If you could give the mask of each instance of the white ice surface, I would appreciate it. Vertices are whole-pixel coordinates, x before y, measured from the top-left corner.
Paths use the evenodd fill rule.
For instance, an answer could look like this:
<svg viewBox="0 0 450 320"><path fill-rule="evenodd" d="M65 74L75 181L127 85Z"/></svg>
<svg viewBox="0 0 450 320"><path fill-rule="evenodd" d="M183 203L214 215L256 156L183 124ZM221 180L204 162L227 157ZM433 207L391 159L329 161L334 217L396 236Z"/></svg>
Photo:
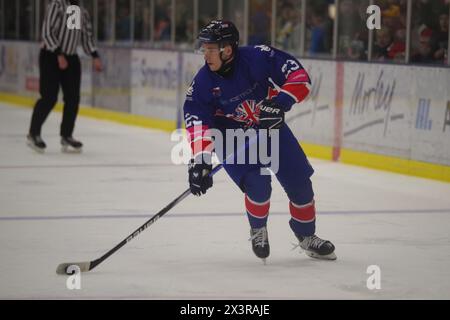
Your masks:
<svg viewBox="0 0 450 320"><path fill-rule="evenodd" d="M29 298L222 299L450 299L450 184L312 159L316 172L313 177L317 208L317 235L335 242L338 261L317 261L291 249L294 237L288 226L289 215L287 199L278 182L274 181L268 229L272 253L265 266L252 253L249 239L249 228L243 207L243 195L222 170L215 176L214 187L202 198L189 197L95 269L81 276L81 290L67 290L66 277L55 274L58 263L95 259L114 246L185 190L187 186L186 167L171 164L170 152L173 145L167 133L79 117L75 137L86 143L83 154L64 154L60 152L58 133L61 113L52 113L44 126L43 136L48 146L46 154L38 154L26 147L25 138L32 110L2 105L0 109L0 299ZM371 290L366 287L368 265L378 265L381 269L381 290Z"/></svg>

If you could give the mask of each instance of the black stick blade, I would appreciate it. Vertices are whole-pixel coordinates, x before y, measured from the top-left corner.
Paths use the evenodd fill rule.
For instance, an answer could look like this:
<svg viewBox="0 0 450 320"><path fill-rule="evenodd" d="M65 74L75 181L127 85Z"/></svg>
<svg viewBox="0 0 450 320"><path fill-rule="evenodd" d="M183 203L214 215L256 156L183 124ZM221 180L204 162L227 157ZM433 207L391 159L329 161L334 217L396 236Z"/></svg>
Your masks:
<svg viewBox="0 0 450 320"><path fill-rule="evenodd" d="M90 270L90 262L76 262L72 263L65 263L59 264L55 272L59 275L70 275L76 272L76 267L78 267L79 268L81 272L86 272Z"/></svg>

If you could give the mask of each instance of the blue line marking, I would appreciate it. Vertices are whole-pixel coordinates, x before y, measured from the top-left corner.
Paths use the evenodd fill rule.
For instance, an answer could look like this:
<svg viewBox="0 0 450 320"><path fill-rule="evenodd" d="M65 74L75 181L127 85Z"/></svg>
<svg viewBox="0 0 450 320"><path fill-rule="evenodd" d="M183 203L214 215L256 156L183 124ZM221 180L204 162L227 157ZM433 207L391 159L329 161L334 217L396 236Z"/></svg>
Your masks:
<svg viewBox="0 0 450 320"><path fill-rule="evenodd" d="M73 220L96 219L124 219L145 218L149 219L154 215L150 214L131 214L127 215L123 214L117 215L112 215L108 214L102 215L97 214L95 215L78 215L56 216L10 216L0 217L0 221L35 221L58 220ZM435 213L442 214L450 214L450 209L417 209L415 210L367 210L345 211L321 211L317 212L317 215L355 215L378 214L431 214ZM210 217L246 217L244 212L242 213L200 213L196 214L192 213L186 213L168 214L164 217L171 218L187 218ZM289 212L271 212L270 215L284 215L289 216Z"/></svg>

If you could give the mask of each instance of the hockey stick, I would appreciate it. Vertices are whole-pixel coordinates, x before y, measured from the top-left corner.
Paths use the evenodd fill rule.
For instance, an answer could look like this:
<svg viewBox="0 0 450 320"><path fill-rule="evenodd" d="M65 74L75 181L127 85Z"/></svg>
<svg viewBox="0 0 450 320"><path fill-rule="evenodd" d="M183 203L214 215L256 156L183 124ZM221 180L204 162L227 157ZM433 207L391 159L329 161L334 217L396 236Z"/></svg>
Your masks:
<svg viewBox="0 0 450 320"><path fill-rule="evenodd" d="M189 188L179 196L170 203L141 226L131 234L129 236L99 258L91 261L82 262L66 263L59 264L56 270L56 274L64 275L71 274L69 268L70 267L77 266L81 272L85 272L89 271L93 269L126 244L130 241L136 237L143 231L155 222L166 213L184 199L191 193ZM217 169L217 167L214 168Z"/></svg>
<svg viewBox="0 0 450 320"><path fill-rule="evenodd" d="M91 261L81 262L65 263L59 264L55 272L60 275L70 275L74 271L73 267L78 267L81 272L85 272L89 271L93 269L126 244L136 237L143 231L155 222L170 210L187 197L191 192L189 187L188 189L175 199L146 222L118 244L99 258ZM232 153L220 164L214 167L212 171L208 174L212 177L214 175L222 168L224 163L236 154ZM237 153L241 152L256 141L256 135L247 143L239 149Z"/></svg>

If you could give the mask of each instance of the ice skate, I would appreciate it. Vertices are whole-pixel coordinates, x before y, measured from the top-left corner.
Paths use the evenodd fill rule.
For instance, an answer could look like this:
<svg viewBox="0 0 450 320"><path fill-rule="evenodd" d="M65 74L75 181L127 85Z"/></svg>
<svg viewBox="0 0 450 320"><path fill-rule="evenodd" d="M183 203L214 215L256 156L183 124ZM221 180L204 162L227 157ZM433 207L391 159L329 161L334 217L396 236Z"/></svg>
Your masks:
<svg viewBox="0 0 450 320"><path fill-rule="evenodd" d="M46 146L45 142L42 139L39 135L34 136L30 134L28 134L27 139L27 145L34 150L39 153L44 153Z"/></svg>
<svg viewBox="0 0 450 320"><path fill-rule="evenodd" d="M251 238L250 237L249 242L251 239L252 242L252 247L253 251L257 257L262 259L264 264L266 264L266 258L269 256L270 252L270 248L268 238L268 234L266 226L261 228L252 228L250 231Z"/></svg>
<svg viewBox="0 0 450 320"><path fill-rule="evenodd" d="M294 249L299 246L300 248L304 250L307 255L313 258L321 259L326 260L336 260L337 258L334 252L335 247L330 241L321 239L315 235L306 237L301 237L303 236L296 235L297 239L299 240L299 244L294 247Z"/></svg>
<svg viewBox="0 0 450 320"><path fill-rule="evenodd" d="M71 137L61 137L61 141L62 149L61 147L62 152L67 153L81 153L82 151L83 144L80 142L76 140Z"/></svg>

